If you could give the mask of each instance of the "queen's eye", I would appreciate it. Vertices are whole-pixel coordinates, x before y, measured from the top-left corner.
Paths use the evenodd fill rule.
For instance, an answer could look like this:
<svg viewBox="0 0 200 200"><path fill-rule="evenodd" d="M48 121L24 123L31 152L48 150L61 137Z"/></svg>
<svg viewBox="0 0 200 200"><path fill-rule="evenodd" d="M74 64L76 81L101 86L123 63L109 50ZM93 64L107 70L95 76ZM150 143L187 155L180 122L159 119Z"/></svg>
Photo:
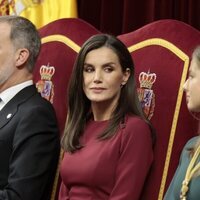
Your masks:
<svg viewBox="0 0 200 200"><path fill-rule="evenodd" d="M105 66L104 69L106 72L112 72L113 71L113 67L111 66Z"/></svg>
<svg viewBox="0 0 200 200"><path fill-rule="evenodd" d="M90 73L94 71L94 68L91 66L84 66L84 72L86 72Z"/></svg>

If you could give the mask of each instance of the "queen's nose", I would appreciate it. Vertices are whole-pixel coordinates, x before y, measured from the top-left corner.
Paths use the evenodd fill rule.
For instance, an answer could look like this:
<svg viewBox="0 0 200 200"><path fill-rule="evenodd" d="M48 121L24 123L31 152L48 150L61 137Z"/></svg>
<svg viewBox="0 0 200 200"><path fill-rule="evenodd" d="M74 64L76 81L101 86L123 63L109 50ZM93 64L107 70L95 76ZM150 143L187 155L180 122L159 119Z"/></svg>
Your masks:
<svg viewBox="0 0 200 200"><path fill-rule="evenodd" d="M94 74L94 81L95 83L99 83L102 82L102 75L100 71L98 70L96 70Z"/></svg>

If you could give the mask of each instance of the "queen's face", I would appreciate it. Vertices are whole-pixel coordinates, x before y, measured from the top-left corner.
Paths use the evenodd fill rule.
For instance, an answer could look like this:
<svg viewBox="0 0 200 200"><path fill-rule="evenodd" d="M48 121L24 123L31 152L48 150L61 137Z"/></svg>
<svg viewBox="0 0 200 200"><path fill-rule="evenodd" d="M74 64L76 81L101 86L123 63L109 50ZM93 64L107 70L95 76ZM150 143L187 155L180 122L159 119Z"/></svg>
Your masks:
<svg viewBox="0 0 200 200"><path fill-rule="evenodd" d="M200 112L200 67L198 62L194 57L191 62L190 68L189 71L189 76L184 85L184 89L186 93L186 97L187 105L188 109L193 112Z"/></svg>
<svg viewBox="0 0 200 200"><path fill-rule="evenodd" d="M120 96L121 89L122 85L126 83L130 74L128 69L126 72L122 72L122 68L119 61L117 54L111 49L107 47L102 47L97 49L90 51L86 56L84 64L83 75L83 87L85 94L92 104L95 103L108 103L114 106L116 105Z"/></svg>

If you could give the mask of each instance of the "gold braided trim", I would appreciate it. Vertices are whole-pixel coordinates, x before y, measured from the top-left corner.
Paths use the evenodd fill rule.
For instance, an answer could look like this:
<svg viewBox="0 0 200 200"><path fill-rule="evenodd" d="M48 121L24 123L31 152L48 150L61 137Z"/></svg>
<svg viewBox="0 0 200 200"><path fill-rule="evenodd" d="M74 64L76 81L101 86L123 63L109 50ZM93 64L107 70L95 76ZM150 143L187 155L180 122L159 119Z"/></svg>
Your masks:
<svg viewBox="0 0 200 200"><path fill-rule="evenodd" d="M42 43L42 44L50 42L54 42L55 41L63 43L68 46L76 52L78 53L80 49L80 45L79 47L77 44L67 37L62 35L56 34L54 35L52 35L44 37L41 39Z"/></svg>
<svg viewBox="0 0 200 200"><path fill-rule="evenodd" d="M186 79L189 66L189 57L182 51L174 45L171 43L163 39L157 38L153 38L138 43L129 47L128 48L129 52L132 52L147 46L156 45L161 46L166 48L172 52L182 60L183 60L184 64L183 68L182 75L179 87L177 99L171 128L169 140L166 157L164 167L161 183L159 193L158 200L162 200L166 182L169 166L174 140L176 128L180 110L183 94L183 85Z"/></svg>
<svg viewBox="0 0 200 200"><path fill-rule="evenodd" d="M55 198L57 190L59 175L59 170L61 162L63 158L64 152L62 148L60 151L60 154L57 168L55 176L52 190L51 195L51 196L50 200L55 200Z"/></svg>

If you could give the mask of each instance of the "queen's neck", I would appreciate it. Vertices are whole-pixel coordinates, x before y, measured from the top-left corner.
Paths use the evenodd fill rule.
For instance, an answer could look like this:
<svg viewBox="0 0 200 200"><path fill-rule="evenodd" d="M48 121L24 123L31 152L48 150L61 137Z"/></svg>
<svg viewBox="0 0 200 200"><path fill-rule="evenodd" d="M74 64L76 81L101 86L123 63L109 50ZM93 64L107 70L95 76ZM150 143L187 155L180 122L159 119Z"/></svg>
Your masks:
<svg viewBox="0 0 200 200"><path fill-rule="evenodd" d="M92 105L91 105L94 121L103 121L108 120L110 119L115 108L115 106L110 104L102 103L92 103Z"/></svg>

